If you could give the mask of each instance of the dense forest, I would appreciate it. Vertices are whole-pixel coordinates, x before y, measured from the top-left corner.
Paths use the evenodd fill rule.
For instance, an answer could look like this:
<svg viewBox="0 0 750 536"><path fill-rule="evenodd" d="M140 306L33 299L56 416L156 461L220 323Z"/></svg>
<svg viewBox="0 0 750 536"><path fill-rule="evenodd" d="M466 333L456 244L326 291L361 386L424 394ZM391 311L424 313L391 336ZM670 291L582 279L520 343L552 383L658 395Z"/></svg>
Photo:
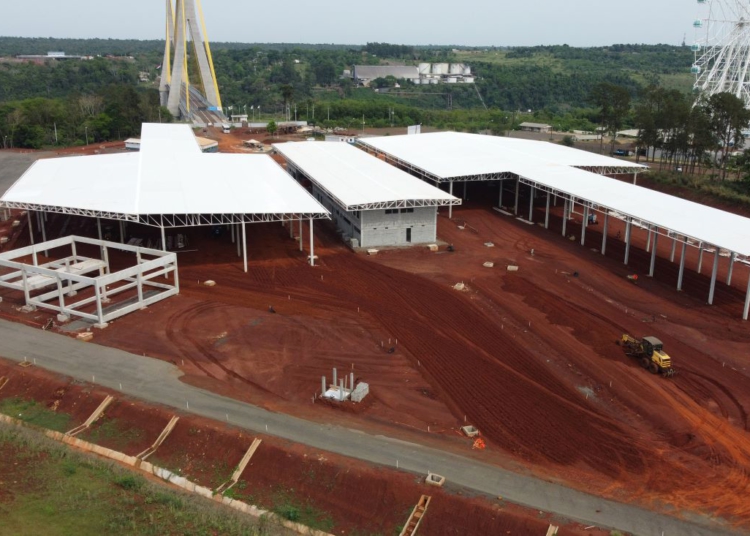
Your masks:
<svg viewBox="0 0 750 536"><path fill-rule="evenodd" d="M223 106L253 114L260 108L265 119L293 116L325 126L361 127L363 120L367 126L406 125L416 123L460 130L502 133L527 119L548 122L559 130L592 130L601 120L599 107L590 96L602 82L622 87L636 103L647 87L658 86L689 95L692 54L688 48L663 45L618 45L594 48L551 46L509 48L431 47L378 43L360 45L211 43ZM163 51L163 40L57 39L0 37L0 134L5 144L36 147L55 143L54 132L57 126L57 143L85 143L85 132L94 132L96 139L127 136L138 131L137 119L168 118L168 113L158 106L158 80ZM379 80L380 90L354 87L350 79L341 78L342 72L355 64L415 64L422 62L461 62L470 65L477 78L476 85L446 84L425 87L402 80ZM20 62L13 57L19 54L45 54L52 50L95 57L91 60L46 61L38 63ZM76 107L84 97L96 97L104 103L104 108L82 118ZM126 96L139 112L125 120L115 107L115 95ZM622 121L624 126L633 126L636 116L631 112ZM144 71L150 74L149 82L139 82L138 73ZM42 104L56 113L33 113Z"/></svg>

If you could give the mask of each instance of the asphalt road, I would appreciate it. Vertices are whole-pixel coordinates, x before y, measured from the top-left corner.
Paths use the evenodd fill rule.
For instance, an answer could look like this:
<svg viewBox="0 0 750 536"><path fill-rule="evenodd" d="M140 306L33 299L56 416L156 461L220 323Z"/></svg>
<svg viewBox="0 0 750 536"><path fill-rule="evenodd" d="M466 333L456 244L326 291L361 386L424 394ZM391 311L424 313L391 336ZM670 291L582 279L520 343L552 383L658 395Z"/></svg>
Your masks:
<svg viewBox="0 0 750 536"><path fill-rule="evenodd" d="M39 158L43 154L38 152L25 153L21 153L10 151L4 151L0 150L0 197L4 194L23 173L27 170L29 166Z"/></svg>
<svg viewBox="0 0 750 536"><path fill-rule="evenodd" d="M699 516L691 522L603 499L535 478L514 473L470 459L431 448L379 435L375 436L355 429L323 425L272 412L187 385L179 381L180 371L169 363L77 340L7 321L0 321L0 355L17 361L27 358L43 368L114 389L146 401L167 405L220 421L228 420L234 425L259 432L263 432L321 449L374 463L395 467L397 460L400 469L422 474L431 470L446 477L449 482L492 496L501 496L506 500L591 525L624 531L640 536L693 536L742 534L711 525L710 520ZM596 440L592 437L592 448L596 448Z"/></svg>

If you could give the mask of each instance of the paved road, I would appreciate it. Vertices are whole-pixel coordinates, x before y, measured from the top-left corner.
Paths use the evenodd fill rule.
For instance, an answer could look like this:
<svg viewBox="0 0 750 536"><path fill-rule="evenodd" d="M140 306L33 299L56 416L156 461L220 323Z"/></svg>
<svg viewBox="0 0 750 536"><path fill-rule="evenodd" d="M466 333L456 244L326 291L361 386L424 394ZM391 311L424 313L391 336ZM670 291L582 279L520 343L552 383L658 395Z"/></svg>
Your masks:
<svg viewBox="0 0 750 536"><path fill-rule="evenodd" d="M21 153L10 151L4 151L0 150L0 196L2 196L6 191L31 165L34 162L44 154L39 152Z"/></svg>
<svg viewBox="0 0 750 536"><path fill-rule="evenodd" d="M421 474L431 470L445 476L449 482L493 496L501 496L510 501L588 524L630 532L639 536L692 536L741 534L707 526L709 522L702 518L693 523L622 504L605 500L538 479L513 473L480 462L419 445L381 436L373 436L358 430L318 424L266 410L190 386L179 381L180 370L168 363L89 343L84 343L66 337L6 321L0 321L0 356L19 361L26 358L47 369L115 389L121 388L124 393L146 401L160 403L185 410L188 402L190 412L217 420L229 419L232 424L251 430L263 432L347 456L394 467L397 459L401 469Z"/></svg>

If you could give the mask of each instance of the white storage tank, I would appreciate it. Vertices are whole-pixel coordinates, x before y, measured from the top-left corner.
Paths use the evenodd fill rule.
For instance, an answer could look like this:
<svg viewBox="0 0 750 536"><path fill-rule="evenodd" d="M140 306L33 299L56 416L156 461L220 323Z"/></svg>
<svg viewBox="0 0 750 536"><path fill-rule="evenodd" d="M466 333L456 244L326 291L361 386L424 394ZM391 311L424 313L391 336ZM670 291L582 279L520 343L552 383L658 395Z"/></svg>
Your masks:
<svg viewBox="0 0 750 536"><path fill-rule="evenodd" d="M437 78L433 78L429 79L429 84L431 84L435 85L439 83L439 79Z"/></svg>
<svg viewBox="0 0 750 536"><path fill-rule="evenodd" d="M449 71L450 75L462 75L463 73L464 65L459 63L453 63L455 64L450 64Z"/></svg>
<svg viewBox="0 0 750 536"><path fill-rule="evenodd" d="M422 75L430 74L431 70L431 64L429 63L420 63L418 66L418 72L421 76Z"/></svg>
<svg viewBox="0 0 750 536"><path fill-rule="evenodd" d="M475 77L471 76L465 76L463 79L464 83L471 84L475 83Z"/></svg>
<svg viewBox="0 0 750 536"><path fill-rule="evenodd" d="M464 65L463 71L462 75L467 76L471 75L471 67L467 65Z"/></svg>
<svg viewBox="0 0 750 536"><path fill-rule="evenodd" d="M437 75L448 74L449 64L447 63L436 63L432 65L432 73Z"/></svg>
<svg viewBox="0 0 750 536"><path fill-rule="evenodd" d="M446 78L446 83L453 84L457 83L458 79L458 77L452 76Z"/></svg>

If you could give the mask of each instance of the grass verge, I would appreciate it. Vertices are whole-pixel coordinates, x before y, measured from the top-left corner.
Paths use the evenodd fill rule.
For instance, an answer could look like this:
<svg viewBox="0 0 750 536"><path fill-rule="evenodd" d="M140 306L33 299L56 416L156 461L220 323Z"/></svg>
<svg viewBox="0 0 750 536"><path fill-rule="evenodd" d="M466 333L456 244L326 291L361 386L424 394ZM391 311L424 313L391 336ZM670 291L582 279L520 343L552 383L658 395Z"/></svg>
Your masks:
<svg viewBox="0 0 750 536"><path fill-rule="evenodd" d="M220 505L170 489L129 470L94 457L72 451L33 430L19 429L0 423L0 472L4 482L0 492L0 536L45 534L51 536L117 534L154 535L199 535L210 534L254 536L279 536L293 534L271 520L247 517Z"/></svg>

